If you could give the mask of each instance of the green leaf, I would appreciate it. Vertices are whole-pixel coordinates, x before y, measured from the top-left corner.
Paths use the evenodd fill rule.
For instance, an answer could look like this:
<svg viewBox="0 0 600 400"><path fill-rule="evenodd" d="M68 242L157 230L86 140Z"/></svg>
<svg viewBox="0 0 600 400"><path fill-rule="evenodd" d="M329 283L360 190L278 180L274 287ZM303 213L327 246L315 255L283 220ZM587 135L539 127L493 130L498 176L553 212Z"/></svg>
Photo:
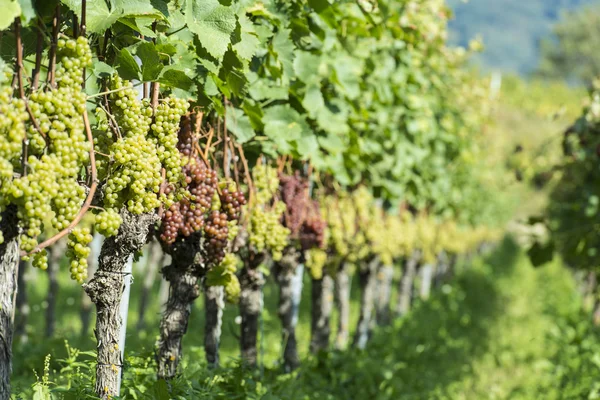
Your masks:
<svg viewBox="0 0 600 400"><path fill-rule="evenodd" d="M316 84L312 84L306 87L306 92L304 98L302 102L303 107L307 110L310 117L315 118L319 111L325 106L323 96L321 90L320 85Z"/></svg>
<svg viewBox="0 0 600 400"><path fill-rule="evenodd" d="M255 54L260 42L253 25L252 21L248 20L250 19L244 15L239 17L240 30L241 28L240 41L232 46L233 48L240 58L245 60L250 61Z"/></svg>
<svg viewBox="0 0 600 400"><path fill-rule="evenodd" d="M106 30L119 19L120 15L110 10L107 4L104 0L97 0L93 1L88 1L86 8L86 28L89 33L102 33ZM77 15L81 17L81 0L62 0L63 3Z"/></svg>
<svg viewBox="0 0 600 400"><path fill-rule="evenodd" d="M190 0L187 2L186 15L186 21L189 29L195 34L202 45L208 52L212 56L220 60L225 53L230 42L230 38L236 26L236 18L233 8L221 5L218 0Z"/></svg>
<svg viewBox="0 0 600 400"><path fill-rule="evenodd" d="M320 78L321 57L318 56L305 51L298 51L295 58L293 62L294 70L297 77L302 81L306 83L312 83L310 82L320 81L321 77Z"/></svg>
<svg viewBox="0 0 600 400"><path fill-rule="evenodd" d="M24 25L28 24L30 21L36 17L36 14L35 9L33 5L32 0L19 0L21 11L22 21ZM3 12L5 11L2 8Z"/></svg>
<svg viewBox="0 0 600 400"><path fill-rule="evenodd" d="M0 30L7 29L13 23L15 18L21 14L21 7L18 1L8 0L0 0L0 9L3 11L0 15Z"/></svg>
<svg viewBox="0 0 600 400"><path fill-rule="evenodd" d="M280 29L273 38L272 46L278 60L282 66L283 75L289 78L294 77L294 55L295 47L290 37L291 29Z"/></svg>
<svg viewBox="0 0 600 400"><path fill-rule="evenodd" d="M144 42L137 47L136 51L136 55L140 58L142 65L141 69L143 81L155 81L159 77L162 70L164 66L161 61L157 50L156 49L154 44L150 42Z"/></svg>
<svg viewBox="0 0 600 400"><path fill-rule="evenodd" d="M94 69L93 70L95 76L99 78L110 76L115 72L114 68L103 62L99 61L95 61L93 65Z"/></svg>
<svg viewBox="0 0 600 400"><path fill-rule="evenodd" d="M302 137L296 140L296 149L301 158L306 159L312 159L314 156L319 154L319 144L316 137L312 134L308 135L304 134Z"/></svg>
<svg viewBox="0 0 600 400"><path fill-rule="evenodd" d="M160 11L153 7L150 0L110 0L110 9L105 0L88 0L86 8L86 27L88 32L93 33L102 33L112 26L119 18L151 16L157 19L164 19L164 15ZM65 5L80 17L81 15L81 0L61 0Z"/></svg>
<svg viewBox="0 0 600 400"><path fill-rule="evenodd" d="M280 154L287 154L292 150L291 143L301 138L303 134L307 135L311 134L310 129L304 118L295 110L288 105L276 105L265 110L263 119L265 135L270 138L277 147Z"/></svg>
<svg viewBox="0 0 600 400"><path fill-rule="evenodd" d="M140 80L141 76L140 75L141 72L138 64L128 49L124 48L120 52L117 60L118 66L117 70L119 74L123 79L130 80Z"/></svg>
<svg viewBox="0 0 600 400"><path fill-rule="evenodd" d="M243 144L247 142L255 136L255 132L248 116L244 114L242 110L228 106L226 115L227 127L235 136L238 143Z"/></svg>
<svg viewBox="0 0 600 400"><path fill-rule="evenodd" d="M176 69L165 69L162 74L158 80L160 83L170 87L173 87L185 90L190 90L194 83L192 79L187 76L184 72Z"/></svg>

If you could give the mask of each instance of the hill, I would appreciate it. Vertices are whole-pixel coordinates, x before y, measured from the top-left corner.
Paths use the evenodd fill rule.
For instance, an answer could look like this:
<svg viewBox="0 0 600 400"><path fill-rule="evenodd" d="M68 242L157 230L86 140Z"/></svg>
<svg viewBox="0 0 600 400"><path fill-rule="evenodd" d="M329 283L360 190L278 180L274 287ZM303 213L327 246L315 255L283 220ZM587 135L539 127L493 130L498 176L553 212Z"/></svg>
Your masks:
<svg viewBox="0 0 600 400"><path fill-rule="evenodd" d="M483 39L487 50L479 56L478 61L484 68L518 73L524 75L532 71L538 64L540 39L551 36L552 24L558 21L563 13L594 2L594 0L477 0L448 0L456 18L450 23L451 41L456 44L464 46L473 38L480 34Z"/></svg>

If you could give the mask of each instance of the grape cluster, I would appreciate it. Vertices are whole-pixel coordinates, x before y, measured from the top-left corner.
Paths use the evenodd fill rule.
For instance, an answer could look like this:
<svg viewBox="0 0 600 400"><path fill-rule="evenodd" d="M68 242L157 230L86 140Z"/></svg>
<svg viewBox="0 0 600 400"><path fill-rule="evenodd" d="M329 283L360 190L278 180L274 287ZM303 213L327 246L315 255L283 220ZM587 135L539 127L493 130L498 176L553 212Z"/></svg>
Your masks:
<svg viewBox="0 0 600 400"><path fill-rule="evenodd" d="M248 205L246 214L248 222L247 228L249 244L254 252L270 252L274 261L281 259L283 250L289 241L290 230L281 224L282 216L286 210L286 205L282 202L274 202L274 197L279 187L279 178L276 169L266 165L258 165L253 168L252 174L254 185L256 191L253 203Z"/></svg>
<svg viewBox="0 0 600 400"><path fill-rule="evenodd" d="M9 202L6 194L10 188L16 166L20 165L20 158L22 146L22 141L26 134L26 127L25 123L28 119L24 101L12 96L13 89L8 86L0 89L0 211L1 213ZM3 243L3 235L0 231L0 244Z"/></svg>
<svg viewBox="0 0 600 400"><path fill-rule="evenodd" d="M319 248L312 248L306 252L306 260L305 264L308 269L310 274L313 279L322 279L325 267L328 257L327 253L323 250Z"/></svg>
<svg viewBox="0 0 600 400"><path fill-rule="evenodd" d="M162 225L162 229L160 237L163 242L167 244L173 244L177 239L179 235L186 237L193 233L198 231L204 227L205 223L205 215L211 208L218 184L218 180L216 172L208 167L198 158L192 158L190 163L183 167L183 174L187 187L188 196L184 196L181 200L171 205L164 215ZM165 192L169 195L173 188L168 187Z"/></svg>
<svg viewBox="0 0 600 400"><path fill-rule="evenodd" d="M195 152L195 140L191 132L189 118L182 121L178 138L178 147L183 159L186 163L181 170L185 185L177 202L173 203L164 214L161 229L160 238L163 243L171 246L181 236L186 237L195 232L202 232L204 240L202 250L204 262L209 268L220 264L226 254L227 247L231 238L230 227L236 226L242 206L246 204L245 197L233 182L219 182L217 173L203 162ZM169 187L165 190L168 196L171 192L173 187Z"/></svg>
<svg viewBox="0 0 600 400"><path fill-rule="evenodd" d="M255 207L250 210L248 230L249 234L249 242L257 252L269 251L274 261L280 260L283 254L283 251L288 242L290 230L282 225L280 221L282 214L285 210L285 204L281 202L277 202L273 207L268 210L263 207Z"/></svg>
<svg viewBox="0 0 600 400"><path fill-rule="evenodd" d="M78 227L72 231L68 237L66 254L70 262L70 268L71 278L81 284L87 279L87 273L88 263L87 259L91 251L89 245L93 238L90 232L90 229L86 227L82 228Z"/></svg>
<svg viewBox="0 0 600 400"><path fill-rule="evenodd" d="M82 115L86 109L86 96L81 87L83 80L83 69L91 65L92 55L86 38L81 37L76 40L59 39L57 54L56 87L46 91L38 90L30 94L28 102L39 129L25 116L23 103L19 101L10 101L8 90L3 91L0 100L1 108L10 104L14 109L6 113L1 110L3 116L0 122L1 129L13 125L11 134L3 135L0 144L0 173L2 177L0 188L0 208L10 203L18 205L18 217L23 230L22 238L22 250L31 251L37 244L37 238L42 232L45 224L49 223L53 229L61 230L67 227L78 213L87 193L79 183L81 170L89 160L89 144L86 139ZM25 168L27 173L11 180L8 176L10 163L15 167L16 134L21 141L25 138L25 131L30 144L30 149ZM31 122L26 124L24 133L23 127L25 122Z"/></svg>
<svg viewBox="0 0 600 400"><path fill-rule="evenodd" d="M123 220L119 213L114 209L108 209L101 212L95 216L95 227L97 232L106 237L108 237L116 235Z"/></svg>
<svg viewBox="0 0 600 400"><path fill-rule="evenodd" d="M166 177L169 182L179 182L183 178L181 168L184 161L181 156L177 148L181 117L186 113L190 105L187 101L173 97L169 97L160 103L155 111L154 118L154 122L151 126L151 137L156 138L158 149L158 155L162 164L166 170Z"/></svg>
<svg viewBox="0 0 600 400"><path fill-rule="evenodd" d="M302 249L306 250L316 246L321 248L324 244L326 224L321 215L318 202L311 200L309 196L309 183L307 178L303 178L297 170L294 175L280 175L280 191L282 199L286 206L283 221L284 226L290 229L290 238L298 240Z"/></svg>
<svg viewBox="0 0 600 400"><path fill-rule="evenodd" d="M42 270L47 270L48 268L48 254L46 249L44 249L34 254L32 258L32 265L33 267L38 268Z"/></svg>
<svg viewBox="0 0 600 400"><path fill-rule="evenodd" d="M227 253L219 264L208 272L206 278L206 285L211 286L224 286L226 299L229 303L237 303L241 292L240 284L236 274L237 269L240 263L240 259L235 254Z"/></svg>

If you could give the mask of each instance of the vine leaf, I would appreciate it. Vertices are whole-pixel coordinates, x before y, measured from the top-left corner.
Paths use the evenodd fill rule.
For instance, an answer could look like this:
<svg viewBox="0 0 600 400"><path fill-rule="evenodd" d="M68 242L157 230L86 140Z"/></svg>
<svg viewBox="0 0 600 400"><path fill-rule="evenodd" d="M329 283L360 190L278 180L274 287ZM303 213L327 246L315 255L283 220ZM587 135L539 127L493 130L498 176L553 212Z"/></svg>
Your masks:
<svg viewBox="0 0 600 400"><path fill-rule="evenodd" d="M150 42L144 42L137 47L136 54L139 57L142 64L141 71L143 81L153 81L157 80L164 66L161 62L159 54L154 44Z"/></svg>
<svg viewBox="0 0 600 400"><path fill-rule="evenodd" d="M133 80L135 79L140 80L141 76L140 68L138 64L127 48L122 48L118 56L118 62L119 66L117 69L120 76L124 79L129 80Z"/></svg>
<svg viewBox="0 0 600 400"><path fill-rule="evenodd" d="M231 7L221 5L218 0L194 0L187 2L186 15L186 20L189 30L195 34L202 45L210 55L220 60L226 52L230 42L230 38L236 27L236 19L234 11Z"/></svg>
<svg viewBox="0 0 600 400"><path fill-rule="evenodd" d="M21 14L21 7L18 1L4 0L0 0L0 8L2 9L2 13L0 13L0 30L3 30L7 28L13 23L15 18Z"/></svg>
<svg viewBox="0 0 600 400"><path fill-rule="evenodd" d="M164 19L164 15L159 11L153 7L150 0L110 0L110 6L103 0L96 0L92 1L88 1L86 7L86 27L88 32L93 33L102 33L111 27L117 21L122 18L129 17L136 17L151 16L157 19ZM66 6L81 17L81 0L61 0Z"/></svg>
<svg viewBox="0 0 600 400"><path fill-rule="evenodd" d="M246 116L242 110L228 106L226 115L227 125L228 129L236 136L236 140L239 144L243 144L249 141L255 136L255 132L248 116Z"/></svg>

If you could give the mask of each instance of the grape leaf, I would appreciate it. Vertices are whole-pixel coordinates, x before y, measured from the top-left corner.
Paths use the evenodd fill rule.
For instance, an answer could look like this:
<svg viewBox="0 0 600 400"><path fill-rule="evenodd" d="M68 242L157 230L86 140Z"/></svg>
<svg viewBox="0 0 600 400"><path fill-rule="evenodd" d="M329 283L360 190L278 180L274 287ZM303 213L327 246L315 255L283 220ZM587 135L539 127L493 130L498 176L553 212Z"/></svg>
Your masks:
<svg viewBox="0 0 600 400"><path fill-rule="evenodd" d="M140 80L141 76L140 75L141 72L138 64L127 48L122 48L118 56L118 66L117 70L122 78L128 80L133 80L135 79Z"/></svg>
<svg viewBox="0 0 600 400"><path fill-rule="evenodd" d="M150 42L144 42L138 46L136 50L136 54L140 59L142 64L141 68L142 76L142 81L155 81L159 76L164 66L160 60L160 57L156 48L154 44Z"/></svg>
<svg viewBox="0 0 600 400"><path fill-rule="evenodd" d="M231 35L235 29L236 25L236 19L234 11L231 7L221 5L218 0L191 0L187 2L186 13L186 21L190 31L197 35L198 40L210 55L220 60L225 53L229 45Z"/></svg>
<svg viewBox="0 0 600 400"><path fill-rule="evenodd" d="M0 7L3 11L0 16L0 30L3 30L7 28L13 23L15 18L21 14L21 9L20 5L18 1L8 0L0 0Z"/></svg>
<svg viewBox="0 0 600 400"><path fill-rule="evenodd" d="M226 115L227 127L236 137L236 141L240 144L246 143L255 136L255 132L251 125L249 117L245 115L243 111L239 109L228 106Z"/></svg>

